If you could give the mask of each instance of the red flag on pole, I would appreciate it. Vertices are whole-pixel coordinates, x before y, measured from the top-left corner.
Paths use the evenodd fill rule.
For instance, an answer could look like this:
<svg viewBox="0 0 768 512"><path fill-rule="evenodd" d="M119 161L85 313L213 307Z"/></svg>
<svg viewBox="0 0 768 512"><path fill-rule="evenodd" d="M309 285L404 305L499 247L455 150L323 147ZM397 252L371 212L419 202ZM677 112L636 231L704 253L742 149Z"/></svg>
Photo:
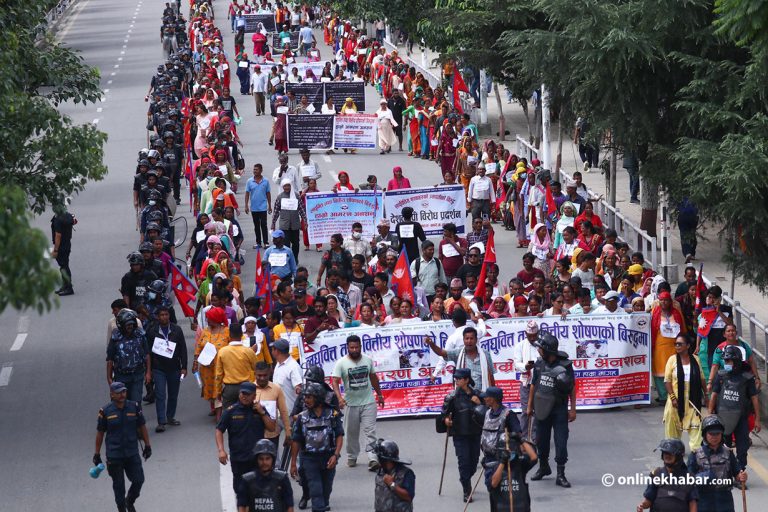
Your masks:
<svg viewBox="0 0 768 512"><path fill-rule="evenodd" d="M551 190L549 182L547 182L545 188L545 198L547 209L547 215L552 222L557 218L558 214L557 207L553 196Z"/></svg>
<svg viewBox="0 0 768 512"><path fill-rule="evenodd" d="M707 337L716 318L717 318L718 312L716 308L712 307L706 307L701 311L697 329L697 334L702 337Z"/></svg>
<svg viewBox="0 0 768 512"><path fill-rule="evenodd" d="M484 300L486 291L485 283L488 266L491 264L496 263L496 257L494 235L494 231L489 231L489 234L485 249L485 253L480 275L478 278L478 282L475 291L474 297Z"/></svg>
<svg viewBox="0 0 768 512"><path fill-rule="evenodd" d="M706 303L707 286L704 282L703 277L703 263L702 263L699 270L696 288L696 292L695 311L702 311Z"/></svg>
<svg viewBox="0 0 768 512"><path fill-rule="evenodd" d="M453 101L454 107L459 114L463 114L463 110L461 104L459 93L461 92L465 92L469 93L469 90L464 81L459 70L455 68L453 74L453 82L452 86L453 92Z"/></svg>
<svg viewBox="0 0 768 512"><path fill-rule="evenodd" d="M256 256L255 273L255 290L254 297L266 299L262 304L262 314L263 314L271 310L271 280L269 270L264 267L260 254L260 250L257 250Z"/></svg>
<svg viewBox="0 0 768 512"><path fill-rule="evenodd" d="M184 276L176 266L172 264L171 269L172 279L171 283L173 291L185 317L193 317L197 300L196 296L198 290L194 283Z"/></svg>
<svg viewBox="0 0 768 512"><path fill-rule="evenodd" d="M390 286L395 294L402 299L406 298L413 303L415 299L415 294L411 277L410 268L410 263L404 246L393 270L392 278Z"/></svg>

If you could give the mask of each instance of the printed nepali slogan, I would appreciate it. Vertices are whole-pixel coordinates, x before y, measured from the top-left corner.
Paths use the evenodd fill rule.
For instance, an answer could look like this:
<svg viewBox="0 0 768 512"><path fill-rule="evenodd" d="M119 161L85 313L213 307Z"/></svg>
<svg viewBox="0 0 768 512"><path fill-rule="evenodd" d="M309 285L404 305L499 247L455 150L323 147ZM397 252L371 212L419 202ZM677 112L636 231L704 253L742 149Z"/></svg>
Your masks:
<svg viewBox="0 0 768 512"><path fill-rule="evenodd" d="M258 24L262 22L264 29L268 32L276 32L276 22L274 13L265 13L263 14L247 14L243 15L245 22L245 33L253 33L258 31Z"/></svg>
<svg viewBox="0 0 768 512"><path fill-rule="evenodd" d="M274 50L275 55L276 54L283 50L285 42L288 42L291 49L295 49L299 47L299 32L297 31L295 32L290 32L290 34L286 41L281 38L279 33L273 33L272 38L271 45Z"/></svg>
<svg viewBox="0 0 768 512"><path fill-rule="evenodd" d="M324 66L324 62L293 62L295 63L290 63L284 66L285 73L288 75L292 75L294 67L298 70L298 74L304 81L307 69L312 69L318 84L320 84L319 79L322 73ZM325 102L327 98L323 97L321 103ZM323 96L325 93L325 89L323 86L322 92Z"/></svg>
<svg viewBox="0 0 768 512"><path fill-rule="evenodd" d="M339 148L375 148L377 144L377 116L372 114L357 114L355 115L337 115L334 120L334 147Z"/></svg>
<svg viewBox="0 0 768 512"><path fill-rule="evenodd" d="M444 225L449 222L456 224L458 234L465 234L466 201L464 188L460 185L448 185L450 186L416 188L387 191L385 195L385 212L391 223L393 233L397 224L402 221L402 208L409 206L414 210L414 220L420 223L427 237L434 236L442 236Z"/></svg>
<svg viewBox="0 0 768 512"><path fill-rule="evenodd" d="M339 112L344 104L347 97L352 98L359 113L365 111L365 83L362 81L337 81L325 83L325 102L331 96L334 100L335 109Z"/></svg>
<svg viewBox="0 0 768 512"><path fill-rule="evenodd" d="M334 233L351 233L353 222L360 222L363 227L363 238L371 239L376 233L376 226L383 217L383 199L381 191L361 191L353 193L307 193L306 211L307 216L309 244L325 244Z"/></svg>
<svg viewBox="0 0 768 512"><path fill-rule="evenodd" d="M324 88L322 83L314 83L310 82L302 83L295 83L287 82L285 85L287 94L289 92L293 92L298 102L301 101L302 96L307 96L308 100L314 107L316 113L320 113L323 105L323 92Z"/></svg>
<svg viewBox="0 0 768 512"><path fill-rule="evenodd" d="M304 148L313 149L328 149L333 147L333 131L334 115L314 114L289 114L287 117L287 131L288 145L289 149L300 149Z"/></svg>
<svg viewBox="0 0 768 512"><path fill-rule="evenodd" d="M561 350L567 353L573 362L576 384L577 408L581 410L610 408L619 406L650 403L650 315L646 313L572 316L564 320L558 317L496 319L486 321L489 334L480 340L480 346L491 354L495 370L496 385L504 390L505 404L520 411L519 393L520 375L514 368L514 347L524 339L527 321L534 319L542 331L546 330L558 338ZM423 342L424 336L429 336L442 347L454 329L449 321L440 321L367 328L343 329L323 332L312 345L302 344L302 362L311 365L320 365L329 376L338 359L346 355L346 337L353 333L361 337L363 353L373 359L385 398L385 405L378 415L391 417L439 413L445 395L452 389L452 363L430 384L430 377L438 358Z"/></svg>

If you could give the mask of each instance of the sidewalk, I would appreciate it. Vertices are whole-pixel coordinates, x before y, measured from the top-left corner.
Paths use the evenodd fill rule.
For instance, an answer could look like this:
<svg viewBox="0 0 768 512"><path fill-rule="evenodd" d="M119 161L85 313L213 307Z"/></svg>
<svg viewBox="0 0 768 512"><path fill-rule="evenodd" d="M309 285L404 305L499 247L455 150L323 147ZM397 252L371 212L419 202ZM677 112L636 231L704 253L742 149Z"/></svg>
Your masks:
<svg viewBox="0 0 768 512"><path fill-rule="evenodd" d="M719 228L712 225L705 225L700 230L695 265L704 264L704 274L714 284L718 284L727 295L731 295L731 274L721 257L727 252L719 236ZM526 119L521 106L517 102L508 103L505 89L500 86L499 91L501 98L506 130L510 132L503 143L510 151L515 152L517 146L514 136L519 135L528 140L528 129ZM768 324L768 301L755 287L736 281L733 295L733 299L750 313L754 313L757 320L763 324ZM629 203L629 175L624 169L619 168L617 175L616 207L626 216L639 226L641 211L640 205ZM573 126L563 126L562 170L570 174L581 169L582 165L578 155L578 149L571 140ZM673 255L672 263L678 266L678 275L682 278L684 267L684 258L681 253L680 234L674 222L669 229L669 237ZM487 108L490 131L494 139L498 140L497 134L500 113L494 93L492 90L488 97ZM598 169L583 175L583 181L598 195L605 195L605 179ZM556 157L558 144L557 123L552 123L550 129L550 152L553 162ZM436 76L440 77L440 68L431 64L432 60L438 55L434 52L427 51L427 69ZM762 336L758 330L755 347L761 352L765 350L768 335ZM741 336L749 340L749 321L745 318L739 327ZM410 58L418 64L422 63L422 51L415 45ZM401 55L406 56L405 48L401 46L397 49ZM533 122L533 108L529 107L530 117ZM660 238L661 231L657 226L657 233ZM621 158L617 164L621 167Z"/></svg>

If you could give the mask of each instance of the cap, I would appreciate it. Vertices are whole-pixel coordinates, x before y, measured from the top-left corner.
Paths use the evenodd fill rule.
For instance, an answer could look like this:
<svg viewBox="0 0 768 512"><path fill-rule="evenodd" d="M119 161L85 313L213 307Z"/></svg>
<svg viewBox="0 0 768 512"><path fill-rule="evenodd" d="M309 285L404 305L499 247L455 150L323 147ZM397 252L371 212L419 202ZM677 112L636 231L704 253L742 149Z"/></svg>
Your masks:
<svg viewBox="0 0 768 512"><path fill-rule="evenodd" d="M629 265L628 272L631 275L642 275L644 270L642 265L638 264Z"/></svg>
<svg viewBox="0 0 768 512"><path fill-rule="evenodd" d="M273 238L284 238L285 236L285 234L283 230L278 229L278 230L273 231L273 235L272 233Z"/></svg>
<svg viewBox="0 0 768 512"><path fill-rule="evenodd" d="M533 320L529 320L527 323L525 331L528 334L538 334L539 330L539 327L537 323Z"/></svg>
<svg viewBox="0 0 768 512"><path fill-rule="evenodd" d="M463 284L460 278L455 278L451 280L450 285L451 288L463 288Z"/></svg>
<svg viewBox="0 0 768 512"><path fill-rule="evenodd" d="M274 348L280 352L284 353L288 353L290 348L290 345L288 341L284 339L280 339L276 341L275 341L273 345L273 349Z"/></svg>
<svg viewBox="0 0 768 512"><path fill-rule="evenodd" d="M668 291L664 291L658 294L658 298L659 300L670 299L672 298L670 293Z"/></svg>
<svg viewBox="0 0 768 512"><path fill-rule="evenodd" d="M453 378L456 379L467 378L471 378L471 370L467 368L456 368L453 374Z"/></svg>
<svg viewBox="0 0 768 512"><path fill-rule="evenodd" d="M618 300L620 296L620 294L616 291L610 290L612 291L607 292L603 297L603 299L607 301L610 300Z"/></svg>
<svg viewBox="0 0 768 512"><path fill-rule="evenodd" d="M379 101L379 104L387 104L387 100L383 98Z"/></svg>
<svg viewBox="0 0 768 512"><path fill-rule="evenodd" d="M503 391L499 388L494 386L490 386L482 393L481 393L480 397L483 398L489 397L494 398L501 402L503 399Z"/></svg>
<svg viewBox="0 0 768 512"><path fill-rule="evenodd" d="M246 382L241 382L239 392L247 394L251 394L255 393L256 389L256 385L252 382Z"/></svg>
<svg viewBox="0 0 768 512"><path fill-rule="evenodd" d="M119 393L127 390L126 386L123 382L115 381L110 385L110 392L115 393Z"/></svg>
<svg viewBox="0 0 768 512"><path fill-rule="evenodd" d="M387 219L383 218L379 221L378 226L385 226L389 227L390 225L390 221Z"/></svg>

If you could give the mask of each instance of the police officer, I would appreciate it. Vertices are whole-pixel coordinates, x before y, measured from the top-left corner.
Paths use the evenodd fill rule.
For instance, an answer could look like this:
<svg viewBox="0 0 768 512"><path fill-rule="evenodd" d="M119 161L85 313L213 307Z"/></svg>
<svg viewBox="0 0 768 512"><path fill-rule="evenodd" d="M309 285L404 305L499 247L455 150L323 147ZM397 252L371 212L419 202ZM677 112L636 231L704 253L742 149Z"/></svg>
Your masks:
<svg viewBox="0 0 768 512"><path fill-rule="evenodd" d="M305 385L297 396L293 409L290 414L293 422L297 421L302 411L306 410L305 400L304 402L305 391L310 383L316 383L323 387L325 394L324 403L341 415L338 398L331 387L326 383L324 371L321 366L316 365L312 365L307 368L304 375ZM303 466L299 465L299 479L302 490L302 495L299 502L299 509L306 509L309 499L309 488Z"/></svg>
<svg viewBox="0 0 768 512"><path fill-rule="evenodd" d="M238 512L293 512L293 506L294 502L290 480L286 472L275 469L277 456L275 444L265 438L256 443L253 453L256 459L256 466L254 470L243 474L240 494L245 497L246 505L238 507Z"/></svg>
<svg viewBox="0 0 768 512"><path fill-rule="evenodd" d="M155 273L145 269L145 259L139 251L130 253L127 258L131 269L121 278L121 293L125 302L131 309L136 310L144 303L147 297L148 288L152 281L159 279Z"/></svg>
<svg viewBox="0 0 768 512"><path fill-rule="evenodd" d="M138 447L138 434L140 433L144 446L142 454L145 461L151 456L152 450L142 411L138 402L127 399L127 389L124 383L116 381L110 384L111 402L99 410L95 446L95 453L92 460L94 465L102 464L101 448L106 436L107 471L113 481L113 490L118 512L135 512L134 503L138 498L144 481L143 469ZM125 480L126 476L131 483L127 495L125 489Z"/></svg>
<svg viewBox="0 0 768 512"><path fill-rule="evenodd" d="M699 495L698 512L734 512L734 506L732 488L735 482L746 483L747 475L745 468L740 467L734 454L724 445L723 438L724 427L718 415L710 415L703 420L701 425L704 441L701 447L689 455L688 464L689 473L698 477L706 478L711 482L718 482L712 484L697 483L697 490Z"/></svg>
<svg viewBox="0 0 768 512"><path fill-rule="evenodd" d="M375 478L374 512L413 512L413 500L415 496L415 474L411 469L406 467L412 463L399 457L399 447L393 440L378 439L374 447L374 452L378 457L380 465Z"/></svg>
<svg viewBox="0 0 768 512"><path fill-rule="evenodd" d="M301 412L293 427L290 473L295 479L298 475L297 459L301 451L301 464L308 482L313 512L322 512L329 509L329 501L332 489L336 466L342 450L344 431L339 413L325 404L326 390L317 383L311 383L306 386L304 394L305 411Z"/></svg>
<svg viewBox="0 0 768 512"><path fill-rule="evenodd" d="M551 434L554 429L557 470L556 485L567 488L571 486L563 473L567 459L567 444L569 432L568 423L576 419L574 376L572 364L565 352L558 350L558 340L549 332L540 333L537 345L541 359L534 364L534 372L527 409L528 416L535 414L536 421L537 443L539 458L539 468L531 480L539 480L552 473L549 464L550 442ZM567 407L570 398L570 409Z"/></svg>
<svg viewBox="0 0 768 512"><path fill-rule="evenodd" d="M695 509L695 504L698 497L698 493L693 483L677 482L667 482L663 480L656 482L652 480L643 493L644 500L637 506L637 512L641 512L645 509L651 508L655 512L688 512ZM658 467L651 472L651 477L655 479L664 478L668 475L684 479L688 476L688 469L684 461L685 447L680 439L663 439L656 450L661 451L661 458L664 464L662 467Z"/></svg>
<svg viewBox="0 0 768 512"><path fill-rule="evenodd" d="M749 436L748 415L753 411L759 411L758 394L755 377L749 370L749 366L743 364L742 347L735 345L727 345L723 351L724 365L715 378L712 389L711 399L709 403L709 413L718 415L724 427L724 435L726 444L730 447L732 434L735 439L738 460L740 467L745 468L747 464L747 453L750 441ZM758 433L761 429L759 413L755 417L754 431Z"/></svg>
<svg viewBox="0 0 768 512"><path fill-rule="evenodd" d="M230 459L233 476L233 485L237 498L238 507L248 506L242 493L242 475L256 469L256 458L253 452L256 442L264 437L265 429L275 430L275 420L271 418L266 410L259 402L254 400L256 385L251 382L243 382L240 387L238 401L224 410L215 430L215 436L219 461L224 466ZM224 432L228 432L229 457L224 448Z"/></svg>
<svg viewBox="0 0 768 512"><path fill-rule="evenodd" d="M458 463L460 480L463 491L463 496L465 503L471 492L472 486L471 481L477 469L480 453L480 441L482 429L481 425L473 419L474 408L482 403L478 392L474 389L475 383L471 376L471 370L467 368L456 368L453 375L455 389L445 397L441 413L446 427L450 430Z"/></svg>
<svg viewBox="0 0 768 512"><path fill-rule="evenodd" d="M530 441L521 439L520 433L514 432L507 437L499 439L497 445L497 456L498 462L490 478L490 512L531 512L529 487L525 479L527 472L536 464L537 458L534 446ZM512 479L511 494L509 476L511 472Z"/></svg>
<svg viewBox="0 0 768 512"><path fill-rule="evenodd" d="M72 283L71 271L69 267L69 261L71 250L71 243L73 227L77 224L77 219L70 213L64 210L55 214L51 222L53 248L51 255L56 261L60 268L60 273L62 277L62 287L55 292L60 296L66 296L74 294Z"/></svg>
<svg viewBox="0 0 768 512"><path fill-rule="evenodd" d="M116 317L117 328L113 330L107 349L106 367L108 386L117 381L123 383L128 389L128 400L140 402L143 384L151 381L151 362L145 332L139 327L136 313L129 309L122 309Z"/></svg>
<svg viewBox="0 0 768 512"><path fill-rule="evenodd" d="M475 407L475 415L483 414L483 420L480 444L483 455L482 465L484 469L486 486L490 493L491 487L491 478L496 469L498 461L498 453L497 449L500 440L504 441L508 435L519 434L521 429L517 415L510 409L503 405L503 391L498 387L490 386L480 395L484 402L484 407ZM464 501L471 501L467 495Z"/></svg>

